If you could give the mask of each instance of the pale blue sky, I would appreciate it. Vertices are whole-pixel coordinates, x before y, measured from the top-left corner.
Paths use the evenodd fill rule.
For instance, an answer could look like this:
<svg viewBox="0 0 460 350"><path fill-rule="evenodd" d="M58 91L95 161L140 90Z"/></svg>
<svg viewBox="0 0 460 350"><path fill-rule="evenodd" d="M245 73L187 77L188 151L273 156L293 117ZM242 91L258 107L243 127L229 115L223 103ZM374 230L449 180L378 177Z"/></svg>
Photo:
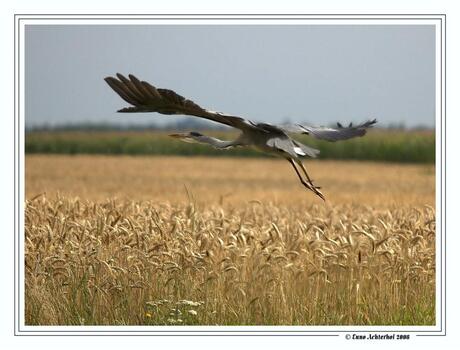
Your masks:
<svg viewBox="0 0 460 350"><path fill-rule="evenodd" d="M26 29L25 56L26 127L85 122L123 124L150 124L153 120L162 123L176 117L153 114L116 114L116 110L127 105L104 82L103 77L120 72L125 74L132 73L158 87L169 88L207 108L246 117L252 120L279 123L288 120L295 122L307 121L316 125L325 125L335 122L358 122L375 116L382 126L403 123L409 127L421 125L435 127L435 27L427 25L300 25L291 26L169 25L27 25Z"/></svg>

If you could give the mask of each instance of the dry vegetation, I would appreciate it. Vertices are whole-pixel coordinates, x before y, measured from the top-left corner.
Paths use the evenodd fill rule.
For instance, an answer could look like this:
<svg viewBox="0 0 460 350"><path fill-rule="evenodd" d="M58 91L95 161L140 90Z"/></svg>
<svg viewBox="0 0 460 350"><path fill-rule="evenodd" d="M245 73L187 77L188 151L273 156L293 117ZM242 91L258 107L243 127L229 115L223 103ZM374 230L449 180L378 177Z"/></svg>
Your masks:
<svg viewBox="0 0 460 350"><path fill-rule="evenodd" d="M273 158L258 159L250 158L176 157L120 156L97 156L27 155L26 160L26 194L29 199L42 193L53 198L58 192L64 197L74 197L101 202L109 198L117 198L123 200L146 200L156 202L182 203L188 201L187 191L199 203L208 205L210 203L239 205L255 200L277 204L312 204L325 205L321 200L304 190L290 164L285 160ZM318 161L306 160L306 167L315 183L320 186L327 199L326 206L354 202L384 209L402 204L415 206L434 205L434 165L419 165L350 161Z"/></svg>
<svg viewBox="0 0 460 350"><path fill-rule="evenodd" d="M286 162L266 159L238 161L239 169L233 159L140 158L118 157L69 157L27 156L26 164L25 256L26 272L25 312L26 324L98 324L295 325L382 324L429 325L435 324L435 246L434 167L346 162L307 162L315 181L322 186L329 201L324 204L302 189ZM182 184L190 190L187 198Z"/></svg>

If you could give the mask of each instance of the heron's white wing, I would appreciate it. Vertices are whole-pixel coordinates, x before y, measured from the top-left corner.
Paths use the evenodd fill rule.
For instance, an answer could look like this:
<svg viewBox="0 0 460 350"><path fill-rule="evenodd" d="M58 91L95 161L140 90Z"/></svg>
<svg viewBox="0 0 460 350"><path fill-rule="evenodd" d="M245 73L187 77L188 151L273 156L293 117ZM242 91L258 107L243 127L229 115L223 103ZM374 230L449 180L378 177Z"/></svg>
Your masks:
<svg viewBox="0 0 460 350"><path fill-rule="evenodd" d="M314 158L318 157L317 156L320 152L319 150L312 147L306 145L295 140L292 140L293 144L294 144L294 148L297 154L303 156L308 156Z"/></svg>
<svg viewBox="0 0 460 350"><path fill-rule="evenodd" d="M129 75L129 79L118 73L117 78L113 77L106 77L105 80L108 84L118 95L132 106L124 108L118 111L124 113L147 112L155 112L163 114L180 114L196 116L241 129L255 126L252 122L240 117L227 115L222 113L211 111L203 108L192 101L183 97L172 90L157 88L145 81L141 81L132 75Z"/></svg>
<svg viewBox="0 0 460 350"><path fill-rule="evenodd" d="M266 142L267 146L278 150L288 154L293 158L308 156L314 158L321 152L314 148L305 145L297 141L292 139L287 136L283 137L275 136L270 138Z"/></svg>
<svg viewBox="0 0 460 350"><path fill-rule="evenodd" d="M365 135L368 128L372 127L377 121L376 118L357 125L353 125L350 123L349 127L344 127L339 123L337 123L337 128L321 127L315 127L297 124L290 124L278 126L281 129L288 133L298 133L307 134L321 140L326 140L331 142L348 139Z"/></svg>

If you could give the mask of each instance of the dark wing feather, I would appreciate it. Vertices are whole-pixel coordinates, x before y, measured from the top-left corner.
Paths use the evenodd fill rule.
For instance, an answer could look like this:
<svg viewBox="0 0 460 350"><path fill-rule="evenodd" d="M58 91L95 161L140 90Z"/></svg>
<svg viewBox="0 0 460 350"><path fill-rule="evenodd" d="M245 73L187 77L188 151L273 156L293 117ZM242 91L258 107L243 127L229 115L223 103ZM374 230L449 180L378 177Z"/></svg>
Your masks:
<svg viewBox="0 0 460 350"><path fill-rule="evenodd" d="M106 77L105 80L110 87L124 100L133 106L124 108L118 111L124 113L147 112L156 112L169 115L174 114L181 114L195 116L199 117L240 129L249 128L254 128L255 124L243 118L224 114L204 109L192 101L187 99L171 90L157 88L145 81L141 81L131 74L128 79L121 74L117 73L117 78L113 77Z"/></svg>
<svg viewBox="0 0 460 350"><path fill-rule="evenodd" d="M337 128L319 127L314 127L297 124L289 125L284 125L278 127L288 133L298 133L307 134L314 137L318 139L325 140L333 142L341 140L346 140L348 139L365 135L368 128L370 128L377 123L377 119L373 119L365 122L361 124L354 126L350 123L348 127L344 127L339 123L337 123Z"/></svg>

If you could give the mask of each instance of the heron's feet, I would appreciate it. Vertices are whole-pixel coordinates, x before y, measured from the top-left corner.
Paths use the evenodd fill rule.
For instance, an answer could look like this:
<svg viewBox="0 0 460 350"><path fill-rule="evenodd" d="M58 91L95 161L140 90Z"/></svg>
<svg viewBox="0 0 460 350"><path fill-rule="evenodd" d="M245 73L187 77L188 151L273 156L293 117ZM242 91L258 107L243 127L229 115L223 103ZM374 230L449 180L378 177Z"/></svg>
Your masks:
<svg viewBox="0 0 460 350"><path fill-rule="evenodd" d="M313 192L318 196L324 201L325 201L325 198L321 191L318 190L318 187L314 187L314 191Z"/></svg>
<svg viewBox="0 0 460 350"><path fill-rule="evenodd" d="M311 187L318 190L321 189L321 186L318 186L314 185L313 180L308 179L308 183L309 183Z"/></svg>
<svg viewBox="0 0 460 350"><path fill-rule="evenodd" d="M320 188L319 186L315 186L312 182L303 182L304 186L311 191L321 198L324 202L325 200L325 198L321 191L319 190Z"/></svg>
<svg viewBox="0 0 460 350"><path fill-rule="evenodd" d="M315 180L309 178L308 176L307 179L308 182L311 186L312 187L316 189L320 189L322 187L314 185L313 181Z"/></svg>
<svg viewBox="0 0 460 350"><path fill-rule="evenodd" d="M316 186L312 183L310 183L310 190L318 196L324 201L325 201L325 198L321 191L320 190L319 191L320 187Z"/></svg>
<svg viewBox="0 0 460 350"><path fill-rule="evenodd" d="M317 195L324 201L325 201L325 198L321 191L319 189L322 187L316 186L312 183L314 182L310 182L312 189L313 187L313 192Z"/></svg>

